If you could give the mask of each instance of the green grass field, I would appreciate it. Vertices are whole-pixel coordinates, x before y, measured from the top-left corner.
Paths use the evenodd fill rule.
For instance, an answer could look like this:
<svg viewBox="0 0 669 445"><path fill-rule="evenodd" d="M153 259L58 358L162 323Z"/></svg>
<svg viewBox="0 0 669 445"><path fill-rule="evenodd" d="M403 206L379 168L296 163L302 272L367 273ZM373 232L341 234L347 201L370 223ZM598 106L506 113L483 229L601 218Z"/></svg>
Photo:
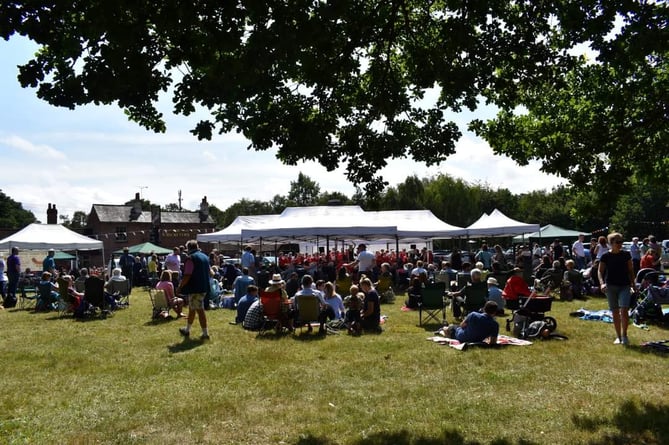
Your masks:
<svg viewBox="0 0 669 445"><path fill-rule="evenodd" d="M183 341L177 332L185 320L152 323L148 292L135 289L130 306L108 319L80 322L50 314L11 309L0 312L2 380L0 388L0 443L70 444L170 444L193 443L232 444L340 444L369 445L381 444L416 445L449 444L669 444L669 354L647 352L638 346L642 341L669 339L669 331L653 325L649 331L630 327L631 347L613 345L613 325L577 319L567 314L581 307L593 310L605 308L605 299L554 303L551 313L558 321L558 331L570 337L566 340L537 341L532 346L460 351L426 341L437 325L418 327L418 312L401 312L401 296L395 304L381 306L388 318L382 334L361 336L304 334L262 337L229 324L235 312L223 309L209 312L211 342ZM200 335L197 321L193 333Z"/></svg>

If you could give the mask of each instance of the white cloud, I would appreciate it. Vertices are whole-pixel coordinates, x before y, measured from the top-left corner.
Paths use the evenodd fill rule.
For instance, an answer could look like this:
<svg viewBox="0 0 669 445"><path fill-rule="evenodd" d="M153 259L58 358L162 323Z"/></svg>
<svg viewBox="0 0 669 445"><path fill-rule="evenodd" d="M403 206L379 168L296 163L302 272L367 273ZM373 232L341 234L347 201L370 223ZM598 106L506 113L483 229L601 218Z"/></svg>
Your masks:
<svg viewBox="0 0 669 445"><path fill-rule="evenodd" d="M212 161L212 162L217 160L217 158L215 154L208 150L206 150L202 152L204 159L207 161Z"/></svg>
<svg viewBox="0 0 669 445"><path fill-rule="evenodd" d="M66 155L50 146L45 144L35 144L21 137L14 135L4 137L0 138L0 143L38 158L42 158L58 160L62 160L66 159Z"/></svg>

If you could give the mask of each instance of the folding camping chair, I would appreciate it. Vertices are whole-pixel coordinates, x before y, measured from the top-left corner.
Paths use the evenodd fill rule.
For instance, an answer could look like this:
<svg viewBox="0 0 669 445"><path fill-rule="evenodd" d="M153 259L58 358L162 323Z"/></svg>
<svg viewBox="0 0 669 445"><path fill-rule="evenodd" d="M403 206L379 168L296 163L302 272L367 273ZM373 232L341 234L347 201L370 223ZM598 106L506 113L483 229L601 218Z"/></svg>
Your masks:
<svg viewBox="0 0 669 445"><path fill-rule="evenodd" d="M283 316L281 309L282 302L281 299L281 294L279 290L271 292L260 291L259 294L260 301L263 306L263 321L258 334L259 335L263 334L270 329L274 328L278 334L284 325L282 324Z"/></svg>
<svg viewBox="0 0 669 445"><path fill-rule="evenodd" d="M110 312L107 306L107 298L105 295L104 280L96 276L88 276L84 282L84 300L92 306L100 310L100 316L104 319Z"/></svg>
<svg viewBox="0 0 669 445"><path fill-rule="evenodd" d="M463 294L464 294L463 316L469 313L478 311L483 308L488 299L488 293L487 282L479 282L473 283L465 287Z"/></svg>
<svg viewBox="0 0 669 445"><path fill-rule="evenodd" d="M421 296L418 301L419 317L419 326L423 326L423 312L425 312L425 323L432 319L436 322L439 322L438 316L441 311L442 318L440 323L444 324L446 320L446 311L445 313L446 304L444 300L446 289L446 282L437 282L435 283L426 283L425 287L422 289Z"/></svg>
<svg viewBox="0 0 669 445"><path fill-rule="evenodd" d="M39 298L39 290L37 286L31 281L22 284L20 290L18 300L18 305L19 309L32 309L36 308Z"/></svg>
<svg viewBox="0 0 669 445"><path fill-rule="evenodd" d="M77 309L75 306L76 302L70 295L68 291L69 284L68 281L62 278L58 278L57 283L59 290L58 308L59 316L63 316L69 313L73 313Z"/></svg>
<svg viewBox="0 0 669 445"><path fill-rule="evenodd" d="M302 328L306 326L308 328L308 332L312 332L312 322L319 322L320 312L320 300L314 295L301 295L295 298L298 300L297 325L296 327L300 326L300 332L302 332Z"/></svg>
<svg viewBox="0 0 669 445"><path fill-rule="evenodd" d="M36 311L46 311L54 309L54 303L57 304L60 298L58 293L54 291L53 287L51 282L41 282L38 286L38 292L39 292L36 303L35 308Z"/></svg>
<svg viewBox="0 0 669 445"><path fill-rule="evenodd" d="M106 290L111 294L113 294L117 301L119 305L124 306L129 306L130 284L130 279L116 281L114 280L110 280L108 289Z"/></svg>
<svg viewBox="0 0 669 445"><path fill-rule="evenodd" d="M160 319L164 319L169 317L169 313L170 307L168 302L164 291L155 289L149 289L149 295L151 300L152 306L152 319L155 320Z"/></svg>

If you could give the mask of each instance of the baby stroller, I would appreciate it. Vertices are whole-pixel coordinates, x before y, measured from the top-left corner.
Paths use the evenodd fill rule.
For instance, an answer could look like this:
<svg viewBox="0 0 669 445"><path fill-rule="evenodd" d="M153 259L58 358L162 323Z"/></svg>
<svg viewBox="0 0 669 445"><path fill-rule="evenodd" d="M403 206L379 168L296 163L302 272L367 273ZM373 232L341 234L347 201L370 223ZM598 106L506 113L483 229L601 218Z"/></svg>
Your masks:
<svg viewBox="0 0 669 445"><path fill-rule="evenodd" d="M511 317L506 320L506 330L510 332L513 325L513 336L520 338L529 338L536 337L540 335L549 335L556 330L557 326L556 318L544 315L551 310L553 298L549 296L520 297L520 307L512 312Z"/></svg>
<svg viewBox="0 0 669 445"><path fill-rule="evenodd" d="M634 324L642 324L647 321L662 323L669 323L669 315L665 315L662 308L661 304L669 304L669 289L660 282L660 276L659 272L653 269L641 269L637 274L635 281L637 289L636 298L630 316Z"/></svg>

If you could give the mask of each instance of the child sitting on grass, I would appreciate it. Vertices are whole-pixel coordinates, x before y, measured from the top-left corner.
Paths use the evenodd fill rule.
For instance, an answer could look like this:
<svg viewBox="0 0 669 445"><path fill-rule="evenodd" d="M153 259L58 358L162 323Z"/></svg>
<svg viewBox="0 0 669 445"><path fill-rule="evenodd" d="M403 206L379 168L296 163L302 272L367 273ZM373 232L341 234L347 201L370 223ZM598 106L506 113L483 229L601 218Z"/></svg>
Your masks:
<svg viewBox="0 0 669 445"><path fill-rule="evenodd" d="M364 297L364 293L359 292L358 286L354 285L350 289L350 295L345 298L344 302L344 306L346 309L345 318L345 322L349 334L359 335L362 331L361 318L361 310Z"/></svg>

